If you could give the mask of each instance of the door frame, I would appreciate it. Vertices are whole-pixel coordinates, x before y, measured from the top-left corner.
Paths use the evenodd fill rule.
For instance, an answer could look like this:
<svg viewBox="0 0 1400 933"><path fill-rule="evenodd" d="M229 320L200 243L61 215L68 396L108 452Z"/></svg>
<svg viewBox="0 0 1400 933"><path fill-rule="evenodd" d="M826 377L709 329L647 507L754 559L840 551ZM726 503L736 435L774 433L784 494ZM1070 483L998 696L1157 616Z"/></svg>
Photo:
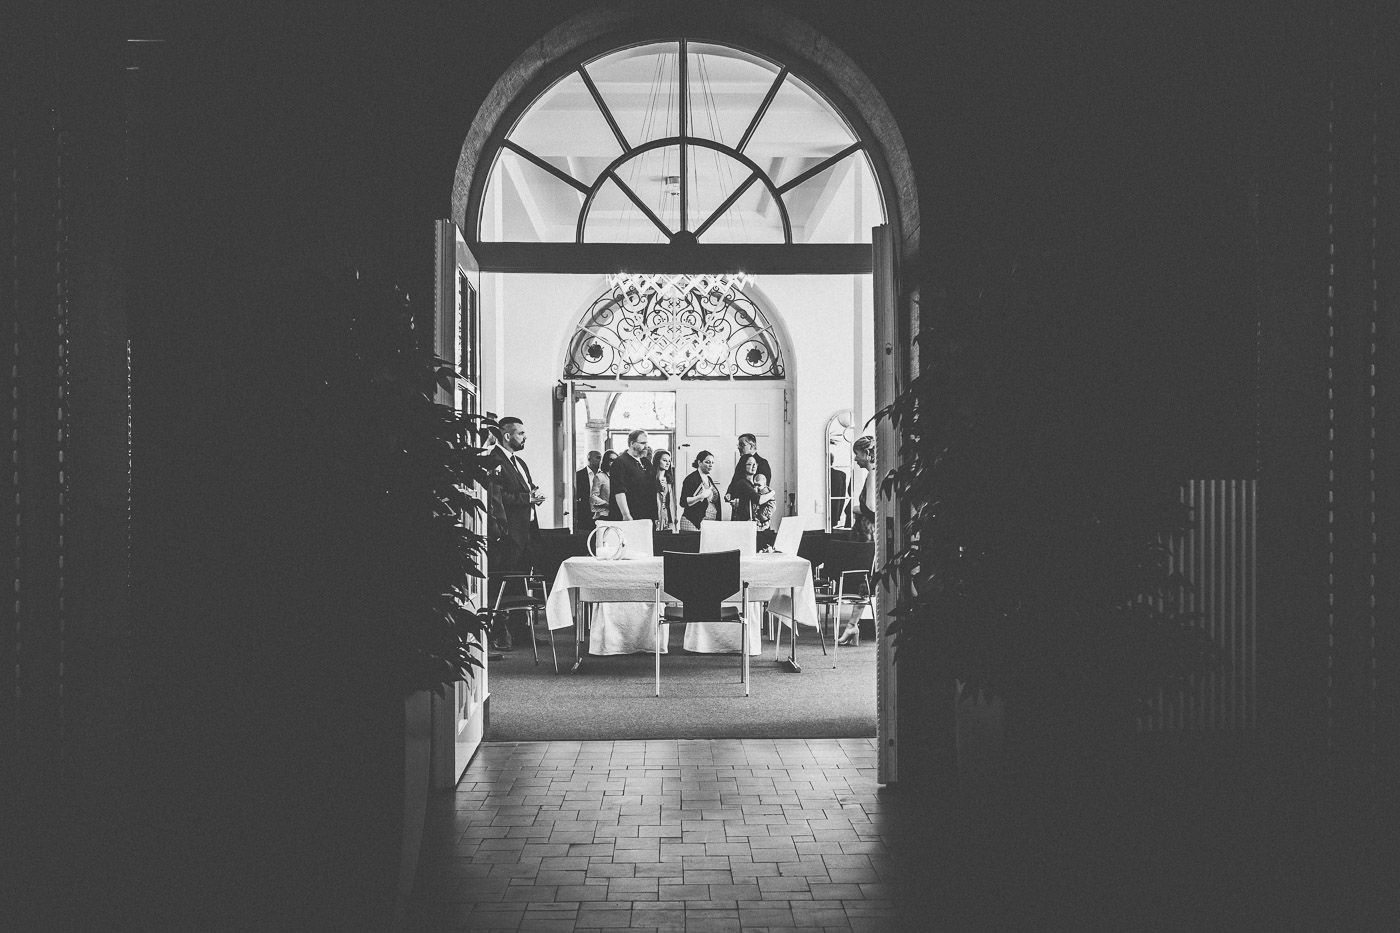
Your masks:
<svg viewBox="0 0 1400 933"><path fill-rule="evenodd" d="M449 789L455 787L484 738L489 715L489 684L487 652L483 643L474 649L481 664L471 681L457 681L445 695L432 694L430 772L433 789ZM468 290L480 295L480 269L455 222L442 218L434 224L434 353L460 373L462 364L463 291ZM465 407L473 414L477 407L475 399L466 397L460 382L454 381L450 390L440 385L437 390L437 401L460 411ZM487 597L483 577L466 581L473 603L479 608ZM476 533L486 535L485 514L464 513L463 519ZM484 553L481 558L483 575L488 570ZM486 491L478 486L473 493L483 497Z"/></svg>
<svg viewBox="0 0 1400 933"><path fill-rule="evenodd" d="M573 63L614 48L680 35L747 48L796 68L843 114L865 145L880 185L887 223L871 246L871 270L876 281L875 319L876 409L886 406L907 382L915 361L908 342L919 328L915 270L919 267L921 218L912 160L899 127L877 87L838 46L801 19L764 0L726 7L726 16L716 19L710 6L644 5L615 0L596 6L561 23L519 56L495 83L472 122L461 149L452 187L452 216L464 225L472 242L476 232L467 215L479 197L486 173L516 114ZM487 271L560 271L568 261L579 265L570 271L615 271L621 268L651 268L693 271L702 260L707 271L773 273L792 271L788 256L809 271L817 256L812 247L785 246L783 252L727 249L692 255L672 247L650 248L626 244L511 244L483 248L497 252ZM886 632L895 593L885 591L877 597L878 781L890 785L899 783L897 649ZM877 520L885 540L880 559L897 547L903 506L897 498L881 498ZM885 472L897 464L899 437L886 422L877 428L877 443ZM946 746L951 739L947 729L935 729L934 741ZM860 257L848 252L842 261L857 263ZM853 271L828 265L832 272Z"/></svg>

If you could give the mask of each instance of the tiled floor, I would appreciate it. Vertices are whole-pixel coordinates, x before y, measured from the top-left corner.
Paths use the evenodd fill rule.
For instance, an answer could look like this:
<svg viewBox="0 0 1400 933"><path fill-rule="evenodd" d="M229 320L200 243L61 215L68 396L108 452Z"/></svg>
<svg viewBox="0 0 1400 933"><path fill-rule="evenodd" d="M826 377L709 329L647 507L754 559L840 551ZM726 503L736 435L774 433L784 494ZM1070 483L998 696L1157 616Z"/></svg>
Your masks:
<svg viewBox="0 0 1400 933"><path fill-rule="evenodd" d="M665 930L669 931L886 930L898 926L891 897L895 868L886 844L898 821L876 783L876 749L874 739L840 740L684 740L520 743L484 745L454 794L435 799L429 815L410 926L414 930Z"/></svg>

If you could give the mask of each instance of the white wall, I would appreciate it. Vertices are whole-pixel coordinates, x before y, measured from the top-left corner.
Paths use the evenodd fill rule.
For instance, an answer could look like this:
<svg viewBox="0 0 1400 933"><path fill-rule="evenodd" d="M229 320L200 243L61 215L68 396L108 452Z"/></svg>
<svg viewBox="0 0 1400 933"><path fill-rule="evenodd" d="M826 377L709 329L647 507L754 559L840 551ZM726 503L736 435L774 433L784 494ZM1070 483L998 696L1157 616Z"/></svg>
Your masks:
<svg viewBox="0 0 1400 933"><path fill-rule="evenodd" d="M837 410L852 408L859 426L874 413L872 282L870 275L844 276L763 276L747 291L769 317L781 341L790 384L788 460L795 465L798 511L818 521L824 513L827 482L826 422ZM526 458L537 484L551 497L541 516L543 525L563 525L560 510L568 507L571 494L568 477L555 475L552 433L554 414L553 390L562 375L566 348L582 315L606 287L603 275L486 274L482 276L484 409L499 416L514 415L524 420L527 431Z"/></svg>

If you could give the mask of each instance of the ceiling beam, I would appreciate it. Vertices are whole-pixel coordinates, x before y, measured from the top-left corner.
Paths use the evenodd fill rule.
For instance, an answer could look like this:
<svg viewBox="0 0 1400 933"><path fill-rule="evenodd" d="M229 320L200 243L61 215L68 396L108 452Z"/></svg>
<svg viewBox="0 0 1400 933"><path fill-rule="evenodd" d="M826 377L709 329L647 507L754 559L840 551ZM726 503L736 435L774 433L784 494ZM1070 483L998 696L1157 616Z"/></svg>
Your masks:
<svg viewBox="0 0 1400 933"><path fill-rule="evenodd" d="M484 272L585 273L648 272L657 273L745 272L752 274L864 274L873 271L871 244L666 244L478 242L469 246Z"/></svg>

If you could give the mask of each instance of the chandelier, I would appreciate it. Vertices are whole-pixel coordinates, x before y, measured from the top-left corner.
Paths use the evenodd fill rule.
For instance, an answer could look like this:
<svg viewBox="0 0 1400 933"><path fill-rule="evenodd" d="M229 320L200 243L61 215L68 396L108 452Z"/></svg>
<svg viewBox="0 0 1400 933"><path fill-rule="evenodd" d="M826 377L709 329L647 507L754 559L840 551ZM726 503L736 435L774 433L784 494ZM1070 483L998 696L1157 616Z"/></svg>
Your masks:
<svg viewBox="0 0 1400 933"><path fill-rule="evenodd" d="M611 291L625 294L630 292L641 293L653 292L668 296L680 296L692 290L707 294L717 290L722 294L739 291L756 281L757 276L742 272L706 274L657 274L620 272L606 277L607 286Z"/></svg>

